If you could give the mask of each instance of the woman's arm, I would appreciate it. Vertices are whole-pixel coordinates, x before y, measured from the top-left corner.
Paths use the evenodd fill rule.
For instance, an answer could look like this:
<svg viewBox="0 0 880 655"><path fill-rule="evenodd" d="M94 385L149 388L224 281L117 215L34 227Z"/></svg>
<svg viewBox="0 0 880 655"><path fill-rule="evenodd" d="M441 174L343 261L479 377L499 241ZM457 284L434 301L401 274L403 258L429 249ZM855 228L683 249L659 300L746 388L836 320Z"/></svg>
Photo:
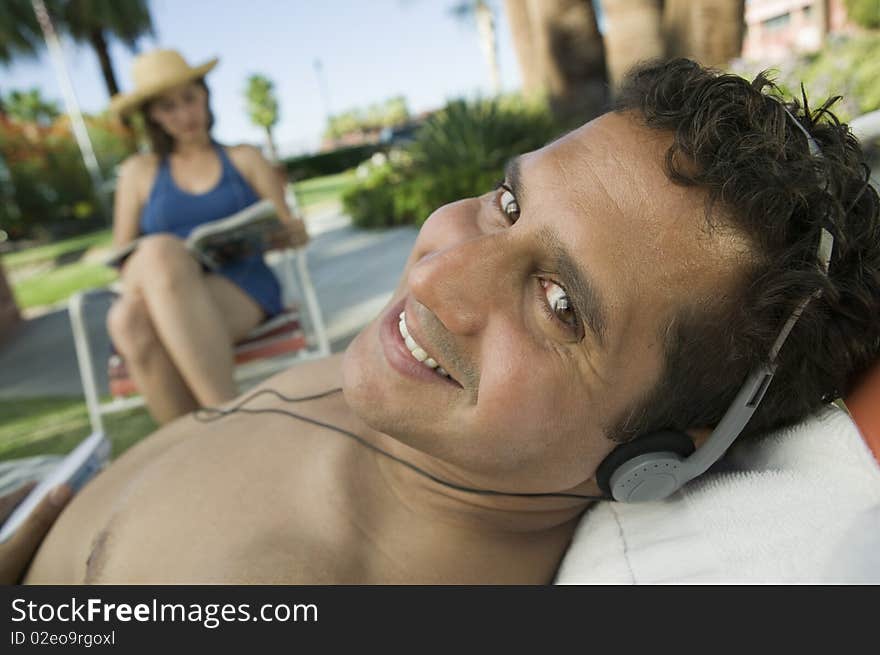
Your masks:
<svg viewBox="0 0 880 655"><path fill-rule="evenodd" d="M231 149L230 156L247 181L261 198L270 200L275 206L280 218L287 228L287 234L277 240L279 244L284 243L296 246L301 246L309 240L301 217L293 215L285 200L285 185L283 177L278 171L256 148L246 145L241 145Z"/></svg>
<svg viewBox="0 0 880 655"><path fill-rule="evenodd" d="M271 200L276 207L280 218L284 221L291 221L294 217L286 203L284 182L282 177L267 159L256 148L246 145L240 145L231 149L230 155L234 162L239 168L247 181L261 198Z"/></svg>
<svg viewBox="0 0 880 655"><path fill-rule="evenodd" d="M140 234L139 221L145 198L143 190L151 180L145 179L154 177L155 173L153 163L147 155L134 155L125 160L121 166L117 181L114 202L113 233L113 247L118 248L124 246L136 238Z"/></svg>

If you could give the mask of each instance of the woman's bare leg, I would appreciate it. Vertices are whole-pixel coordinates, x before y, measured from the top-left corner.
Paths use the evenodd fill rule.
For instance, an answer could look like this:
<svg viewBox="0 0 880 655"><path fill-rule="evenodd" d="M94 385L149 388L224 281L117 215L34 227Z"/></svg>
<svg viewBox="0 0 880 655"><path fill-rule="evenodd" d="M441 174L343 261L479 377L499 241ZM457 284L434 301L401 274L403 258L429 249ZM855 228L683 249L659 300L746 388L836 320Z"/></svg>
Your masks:
<svg viewBox="0 0 880 655"><path fill-rule="evenodd" d="M233 376L233 343L263 319L263 313L259 305L232 283L217 276L205 276L181 240L169 235L156 235L143 240L125 268L123 280L127 290L139 292L143 297L154 329L171 360L197 401L203 405L216 405L238 395Z"/></svg>
<svg viewBox="0 0 880 655"><path fill-rule="evenodd" d="M198 404L158 337L152 325L147 307L141 295L137 292L124 294L113 304L108 315L107 323L114 345L125 359L128 372L145 399L151 416L159 424L163 424L177 417L195 410Z"/></svg>

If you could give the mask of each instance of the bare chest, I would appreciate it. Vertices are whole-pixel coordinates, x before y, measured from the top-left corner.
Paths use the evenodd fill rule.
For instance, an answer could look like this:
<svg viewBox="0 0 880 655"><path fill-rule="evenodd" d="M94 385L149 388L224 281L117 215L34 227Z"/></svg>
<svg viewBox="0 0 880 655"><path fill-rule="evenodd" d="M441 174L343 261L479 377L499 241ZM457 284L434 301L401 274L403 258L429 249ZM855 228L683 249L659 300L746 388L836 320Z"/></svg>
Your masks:
<svg viewBox="0 0 880 655"><path fill-rule="evenodd" d="M136 445L73 498L39 550L25 582L47 584L193 584L198 583L289 584L457 583L504 582L541 583L551 579L562 543L545 544L533 538L509 545L472 532L465 536L443 524L425 519L394 497L375 477L376 460L369 450L332 432L273 415L238 415L207 426L188 419L174 424ZM302 413L355 430L359 429L339 411L326 415L307 409Z"/></svg>
<svg viewBox="0 0 880 655"><path fill-rule="evenodd" d="M29 582L44 579L72 583L258 583L315 583L360 576L364 549L345 514L346 499L351 493L346 484L335 483L350 465L351 454L330 438L307 430L292 436L289 426L268 424L259 434L246 434L232 426L183 441L155 455L140 457L137 463L122 461L119 472L112 467L74 499L42 547L29 576Z"/></svg>

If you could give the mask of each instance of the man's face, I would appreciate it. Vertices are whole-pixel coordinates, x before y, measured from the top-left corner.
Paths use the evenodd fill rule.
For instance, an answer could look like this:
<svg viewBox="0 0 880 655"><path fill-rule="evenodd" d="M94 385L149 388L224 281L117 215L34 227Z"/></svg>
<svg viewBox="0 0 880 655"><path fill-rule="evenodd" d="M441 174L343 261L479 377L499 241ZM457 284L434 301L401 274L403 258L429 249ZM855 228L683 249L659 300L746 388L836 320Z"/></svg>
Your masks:
<svg viewBox="0 0 880 655"><path fill-rule="evenodd" d="M661 373L664 334L681 305L730 288L740 241L727 232L705 228L705 198L698 190L671 185L662 168L671 136L646 128L628 114L606 114L538 151L521 156L508 170L505 187L435 210L422 228L398 288L383 313L361 332L345 354L345 398L369 425L441 461L448 471L476 486L522 492L547 492L590 488L595 469L615 445L605 434L622 413L652 388ZM399 313L405 312L405 331L423 351L413 355L399 328ZM427 355L452 377L447 379L418 359Z"/></svg>

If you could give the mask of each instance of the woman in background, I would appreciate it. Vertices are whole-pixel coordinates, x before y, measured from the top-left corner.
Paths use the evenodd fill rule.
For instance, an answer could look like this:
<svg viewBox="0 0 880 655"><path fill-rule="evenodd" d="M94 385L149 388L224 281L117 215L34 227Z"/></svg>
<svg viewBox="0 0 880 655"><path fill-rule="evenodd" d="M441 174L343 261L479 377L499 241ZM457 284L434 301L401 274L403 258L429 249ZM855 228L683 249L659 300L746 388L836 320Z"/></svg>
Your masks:
<svg viewBox="0 0 880 655"><path fill-rule="evenodd" d="M224 267L216 273L205 272L184 246L184 239L196 226L228 216L262 199L270 199L287 230L285 236L289 243L301 244L308 240L302 220L293 217L285 201L282 178L256 148L246 145L222 146L209 135L214 121L204 76L217 64L217 58L192 68L176 50L158 50L141 55L133 62L134 91L112 98L110 110L122 115L141 110L153 152L132 155L121 166L115 196L113 234L114 247L121 248L139 236L148 235L125 262L121 272L123 292L108 314L108 328L113 341L156 422L163 423L202 406L214 406L235 396L233 345L259 324L282 310L281 293L277 279L259 254Z"/></svg>

